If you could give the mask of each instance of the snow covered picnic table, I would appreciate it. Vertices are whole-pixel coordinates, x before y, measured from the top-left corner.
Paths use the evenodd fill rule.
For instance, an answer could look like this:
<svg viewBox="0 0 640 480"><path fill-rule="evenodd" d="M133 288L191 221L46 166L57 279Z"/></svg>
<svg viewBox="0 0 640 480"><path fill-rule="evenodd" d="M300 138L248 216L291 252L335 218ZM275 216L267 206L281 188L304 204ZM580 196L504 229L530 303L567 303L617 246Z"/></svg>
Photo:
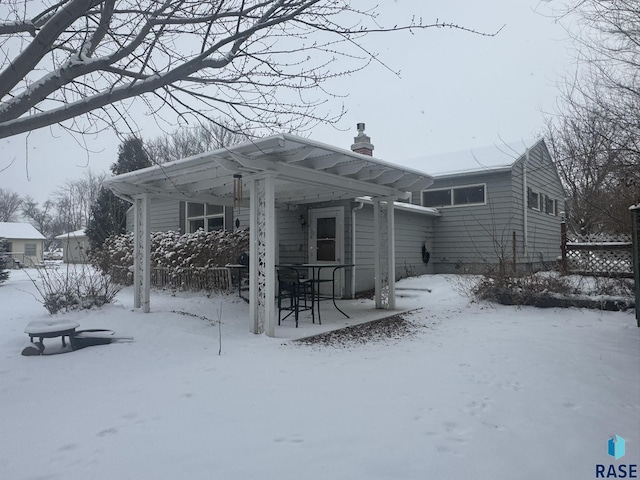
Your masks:
<svg viewBox="0 0 640 480"><path fill-rule="evenodd" d="M79 324L75 321L63 320L39 320L35 321L32 321L26 326L25 331L29 336L32 343L35 336L39 339L40 344L42 344L44 338L49 338L62 337L62 346L66 347L65 338L66 335L71 342L71 338Z"/></svg>

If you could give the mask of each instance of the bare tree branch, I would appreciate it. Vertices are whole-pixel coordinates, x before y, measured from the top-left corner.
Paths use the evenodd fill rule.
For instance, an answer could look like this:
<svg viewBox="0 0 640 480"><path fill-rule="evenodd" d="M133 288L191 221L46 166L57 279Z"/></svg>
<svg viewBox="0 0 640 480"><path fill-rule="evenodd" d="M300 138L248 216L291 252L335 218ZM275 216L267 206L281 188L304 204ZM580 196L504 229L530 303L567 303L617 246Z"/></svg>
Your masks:
<svg viewBox="0 0 640 480"><path fill-rule="evenodd" d="M0 139L57 123L73 131L95 132L106 126L117 129L133 120L128 110L118 107L124 100L143 101L156 112L172 109L175 119L234 117L251 119L255 128L290 130L308 122L333 121L337 118L320 110L325 100L315 95L327 80L365 68L372 60L384 64L363 42L367 34L442 28L451 28L480 35L489 35L467 27L437 20L433 22L411 19L405 25L386 27L379 24L374 10L358 10L347 0L62 0L50 4L25 0L5 0L0 6L0 38L0 110Z"/></svg>
<svg viewBox="0 0 640 480"><path fill-rule="evenodd" d="M11 222L17 220L16 214L18 213L22 205L23 201L18 194L7 189L0 188L0 222Z"/></svg>
<svg viewBox="0 0 640 480"><path fill-rule="evenodd" d="M561 95L558 115L549 122L547 132L559 171L568 193L567 205L570 224L579 233L597 233L603 231L617 233L630 231L629 206L640 202L640 6L636 0L575 0L564 15L577 15L579 29L567 30L578 46L577 53L578 70L575 76L568 79Z"/></svg>

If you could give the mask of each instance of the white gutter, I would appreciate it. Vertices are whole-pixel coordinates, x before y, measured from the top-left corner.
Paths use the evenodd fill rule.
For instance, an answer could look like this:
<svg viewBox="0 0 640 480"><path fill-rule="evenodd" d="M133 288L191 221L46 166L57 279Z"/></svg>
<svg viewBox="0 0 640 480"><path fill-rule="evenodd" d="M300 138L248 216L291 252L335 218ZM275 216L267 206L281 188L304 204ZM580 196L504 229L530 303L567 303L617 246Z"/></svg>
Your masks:
<svg viewBox="0 0 640 480"><path fill-rule="evenodd" d="M529 148L527 148L525 152L525 157L523 165L523 254L526 260L527 253L528 249L528 214L527 175L527 166L529 159Z"/></svg>
<svg viewBox="0 0 640 480"><path fill-rule="evenodd" d="M362 209L364 205L364 202L360 201L358 206L352 208L351 231L352 229L352 262L353 266L351 270L351 285L352 299L355 298L356 278L356 219L356 211Z"/></svg>
<svg viewBox="0 0 640 480"><path fill-rule="evenodd" d="M431 207L425 207L413 204L402 202L394 201L393 204L396 211L400 210L429 216L440 217L441 213L437 208ZM355 201L359 202L363 202L366 204L373 205L373 201L371 197L365 196L358 197Z"/></svg>

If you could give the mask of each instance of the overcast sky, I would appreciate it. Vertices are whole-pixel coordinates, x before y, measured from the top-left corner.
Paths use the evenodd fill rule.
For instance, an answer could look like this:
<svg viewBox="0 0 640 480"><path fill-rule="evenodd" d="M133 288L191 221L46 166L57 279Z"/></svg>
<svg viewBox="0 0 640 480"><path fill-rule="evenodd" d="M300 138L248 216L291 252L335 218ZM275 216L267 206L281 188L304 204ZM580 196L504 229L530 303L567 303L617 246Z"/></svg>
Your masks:
<svg viewBox="0 0 640 480"><path fill-rule="evenodd" d="M505 25L497 37L488 38L454 30L435 29L411 33L407 32L370 36L366 40L367 48L380 53L382 61L390 68L401 73L397 76L381 65L373 65L363 71L329 85L332 91L349 97L333 100L337 112L344 103L348 111L337 129L322 124L307 135L315 140L346 148L350 146L356 133L356 122L366 122L366 131L375 147L374 156L395 163L422 156L532 138L543 130L545 114L554 111L559 84L564 74L573 69L569 43L565 29L548 16L555 3L535 0L485 0L481 2L466 0L431 1L427 0L385 0L380 8L382 24L389 26L406 23L415 15L429 22L437 19L491 32ZM119 140L110 132L84 138L85 146L56 128L46 128L32 133L0 140L0 186L43 202L68 179L80 178L88 167L95 172L108 171L109 165L116 160ZM151 122L140 133L143 138L153 138L161 133Z"/></svg>

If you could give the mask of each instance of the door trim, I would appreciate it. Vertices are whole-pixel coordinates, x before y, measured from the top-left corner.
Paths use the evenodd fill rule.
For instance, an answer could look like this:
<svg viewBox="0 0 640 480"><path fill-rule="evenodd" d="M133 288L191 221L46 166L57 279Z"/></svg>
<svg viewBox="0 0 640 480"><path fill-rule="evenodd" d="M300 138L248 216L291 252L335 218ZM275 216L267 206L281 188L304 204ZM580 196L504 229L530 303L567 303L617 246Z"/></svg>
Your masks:
<svg viewBox="0 0 640 480"><path fill-rule="evenodd" d="M331 206L333 207L310 208L308 212L308 219L309 223L308 234L308 254L307 258L310 263L325 263L328 265L332 264L345 263L345 206ZM336 220L336 258L333 262L325 261L318 261L314 249L316 249L316 218L334 217ZM343 297L345 288L344 281L344 269L340 269L336 274L336 296ZM331 269L326 269L326 271L331 271Z"/></svg>

